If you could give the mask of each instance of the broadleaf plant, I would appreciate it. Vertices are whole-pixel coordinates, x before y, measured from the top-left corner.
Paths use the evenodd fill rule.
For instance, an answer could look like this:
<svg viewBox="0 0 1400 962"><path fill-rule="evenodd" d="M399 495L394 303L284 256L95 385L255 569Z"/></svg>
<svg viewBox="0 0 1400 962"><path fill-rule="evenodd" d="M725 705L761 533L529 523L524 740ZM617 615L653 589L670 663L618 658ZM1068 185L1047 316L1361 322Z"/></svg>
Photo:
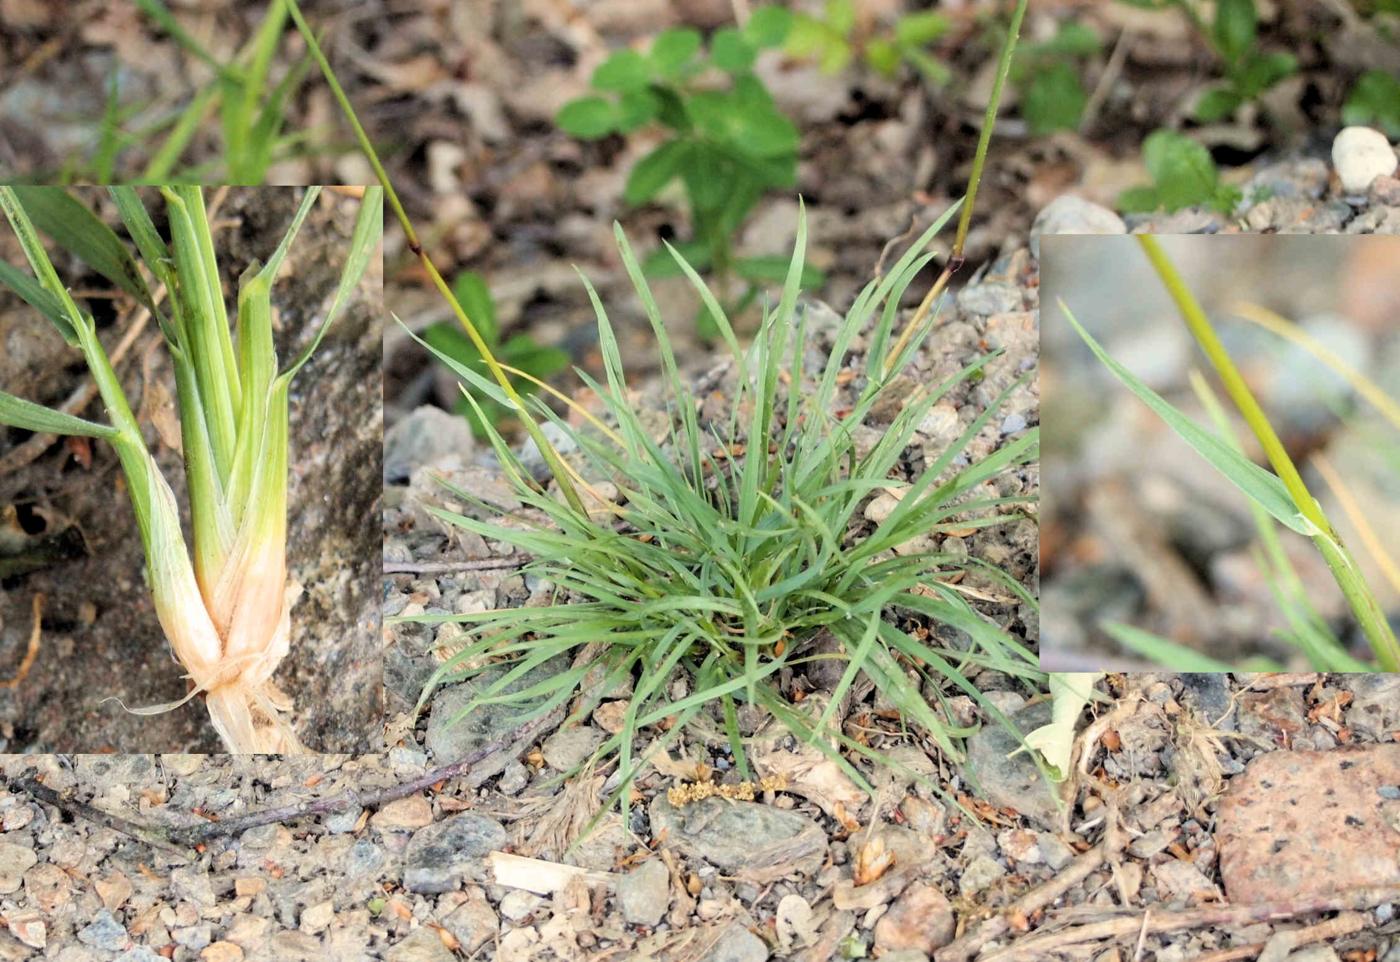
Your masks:
<svg viewBox="0 0 1400 962"><path fill-rule="evenodd" d="M678 245L694 268L714 275L722 307L736 314L753 302L763 283L773 279L773 257L738 257L732 240L760 198L771 190L795 188L799 137L795 124L782 113L751 68L759 50L779 44L786 34L783 17L757 10L744 28L722 28L709 39L708 50L698 31L684 27L665 31L655 38L646 54L629 48L615 51L595 69L590 82L596 93L566 103L557 116L559 128L580 139L593 140L616 134L627 135L651 124L665 131L664 140L631 167L622 199L633 206L650 202L672 183L680 183L688 204L693 238ZM662 250L646 262L649 276L675 275L675 264ZM702 307L696 319L698 333L709 340L719 333L711 310ZM820 286L822 273L808 266L801 277L805 287Z"/></svg>
<svg viewBox="0 0 1400 962"><path fill-rule="evenodd" d="M1259 16L1255 0L1217 0L1213 5L1213 18L1207 22L1198 0L1124 0L1131 5L1151 9L1179 8L1221 61L1223 78L1203 91L1194 106L1195 119L1204 123L1224 120L1232 116L1245 104L1256 100L1277 83L1296 72L1298 66L1296 57L1286 51L1264 51L1258 35Z"/></svg>
<svg viewBox="0 0 1400 962"><path fill-rule="evenodd" d="M947 34L952 26L951 19L938 11L924 10L905 13L884 29L869 23L853 0L827 0L819 14L799 12L790 14L791 24L784 46L784 52L794 57L815 59L824 72L835 73L846 68L856 56L885 77L894 77L903 63L911 64L928 82L941 86L951 78L950 68L929 51L930 45Z"/></svg>
<svg viewBox="0 0 1400 962"><path fill-rule="evenodd" d="M1172 130L1162 129L1149 134L1143 144L1144 162L1153 184L1131 188L1119 194L1118 208L1125 213L1142 213L1161 209L1170 212L1193 206L1207 206L1225 214L1231 213L1242 198L1242 193L1238 188L1221 183L1219 171L1207 148L1185 135Z"/></svg>
<svg viewBox="0 0 1400 962"><path fill-rule="evenodd" d="M815 638L829 632L843 645L847 668L832 694L832 705L863 675L954 759L966 730L952 724L926 700L920 685L967 694L1002 724L1010 724L967 677L973 668L992 669L1034 685L1043 681L1034 652L973 608L953 584L970 561L935 549L929 536L954 528L985 527L1023 518L1024 497L1000 495L986 483L1037 458L1038 428L1032 428L980 460L968 461L968 446L1022 381L1016 381L906 483L898 467L925 415L956 384L972 377L995 355L983 355L941 383L918 386L870 451L858 448L856 429L900 381L936 322L931 317L901 346L892 336L901 295L932 256L924 249L952 213L950 209L878 280L867 285L833 334L829 358L819 370L804 370L812 315L798 300L806 233L802 219L780 300L768 310L751 346L743 350L718 300L677 250L669 251L716 317L735 378L728 414L707 421L677 366L661 315L624 234L616 229L621 255L654 330L669 395L670 425L659 435L645 426L631 399L616 338L603 305L590 285L606 376L601 384L581 374L605 407L601 418L572 406L589 427L576 427L535 399L532 405L582 452L574 482L588 491L587 477L607 479L618 487L617 503L594 494L592 512L580 513L539 488L519 456L493 427L487 436L523 510L511 513L458 489L452 495L478 512L434 511L445 522L530 554L527 572L552 586L552 603L466 614L424 615L405 620L468 625L423 693L497 669L459 713L458 721L485 704L516 705L522 722L568 703L574 719L586 717L618 680L637 678L621 729L598 750L621 764L615 796L624 798L640 767L634 744L639 729L673 719L667 739L708 711L726 732L737 764L745 766L743 740L731 721L738 703L762 706L804 740L810 740L862 786L865 778L833 745L851 747L829 711L816 719L791 708L778 688L778 673L811 660ZM532 668L586 651L599 651L598 659L510 690ZM877 493L897 490L899 502L878 524L867 521L863 509ZM965 631L967 645L944 645L916 626L937 622ZM846 369L862 378L854 398L837 404ZM603 679L579 688L588 669ZM997 573L1029 605L1034 599Z"/></svg>
<svg viewBox="0 0 1400 962"><path fill-rule="evenodd" d="M213 725L230 752L286 752L302 750L269 682L289 646L290 616L286 555L289 390L293 379L348 302L376 249L382 229L383 191L366 187L336 293L308 348L280 371L273 343L271 291L285 256L321 188L308 188L291 225L267 264L243 272L238 293L235 336L227 313L210 222L199 187L161 188L169 237L162 236L135 187L111 187L111 196L137 254L85 205L58 187L0 187L0 205L20 242L34 277L7 265L0 279L53 323L65 340L81 352L102 399L109 424L79 419L0 392L0 424L109 441L119 458L145 550L148 585L162 630L194 687L181 701L139 710L144 714L171 709L202 692ZM193 550L187 551L175 496L146 445L139 424L100 340L93 316L79 306L59 277L38 231L153 310L174 365L184 464L192 518ZM151 291L164 286L169 304L159 303Z"/></svg>
<svg viewBox="0 0 1400 962"><path fill-rule="evenodd" d="M1060 130L1075 130L1079 125L1089 97L1081 78L1082 61L1098 53L1101 44L1097 35L1089 26L1065 21L1051 39L1025 45L1013 71L1013 78L1021 97L1021 115L1026 121L1031 135L1042 136Z"/></svg>

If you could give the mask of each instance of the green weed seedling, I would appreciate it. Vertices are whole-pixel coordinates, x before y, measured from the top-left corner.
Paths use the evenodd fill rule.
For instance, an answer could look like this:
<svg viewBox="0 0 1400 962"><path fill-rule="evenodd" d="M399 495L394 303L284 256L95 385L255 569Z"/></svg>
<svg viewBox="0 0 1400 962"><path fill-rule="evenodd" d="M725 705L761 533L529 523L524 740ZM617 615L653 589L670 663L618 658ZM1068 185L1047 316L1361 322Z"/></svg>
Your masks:
<svg viewBox="0 0 1400 962"><path fill-rule="evenodd" d="M1054 38L1038 43L1026 44L1011 76L1021 98L1021 113L1033 135L1041 136L1060 130L1075 130L1079 124L1089 97L1081 79L1083 60L1100 52L1100 39L1090 27L1072 22L1060 24Z"/></svg>
<svg viewBox="0 0 1400 962"><path fill-rule="evenodd" d="M663 319L620 226L616 232L621 255L650 321L669 389L671 425L658 437L638 415L606 308L585 280L594 305L606 376L603 384L581 375L605 406L602 418L569 405L588 428L575 427L537 398L525 401L585 455L588 467L574 472L574 484L587 493L586 476L609 479L621 492L617 502L588 495L594 510L581 514L538 488L519 456L484 417L488 437L519 501L529 509L503 522L437 509L443 521L529 554L527 572L553 587L551 604L409 619L420 623L464 623L471 631L436 672L426 692L496 670L461 712L462 718L486 704L515 705L522 723L565 704L581 720L623 679L636 679L621 730L598 750L621 765L613 798L624 798L640 767L635 748L639 730L673 719L663 745L692 722L715 723L725 732L739 772L749 772L736 714L739 703L760 705L800 737L818 746L867 789L863 775L838 749L870 753L833 723L837 704L862 675L909 721L921 726L950 758L961 757L956 741L969 733L938 713L919 689L963 691L1003 724L1008 723L967 677L971 668L991 668L1034 685L1042 681L1034 652L975 610L953 586L956 574L975 567L1031 606L1036 601L1019 583L992 567L937 551L929 536L954 527L986 528L1020 518L1026 497L1001 495L985 483L1037 458L1039 429L1033 428L980 460L968 461L967 447L1024 380L1013 383L910 481L899 480L897 465L933 404L995 356L982 356L942 383L917 387L871 450L858 450L855 430L896 385L936 322L928 317L901 348L893 333L904 288L932 258L924 249L954 211L948 210L881 280L869 283L834 333L834 346L821 370L803 373L811 314L798 305L806 232L802 221L780 301L768 309L752 345L742 350L725 311L693 267L673 248L669 252L716 318L736 372L729 414L708 423L677 366ZM816 658L812 642L826 632L844 645L845 670L822 714L799 711L779 692L778 674ZM488 379L438 353L473 389L505 405L507 399ZM970 639L965 647L944 646L917 626L930 621L957 627ZM864 509L873 494L896 490L899 502L878 524L866 521ZM838 389L848 362L856 365L863 385L854 399L838 404ZM565 666L513 693L511 685L561 656ZM493 520L503 511L456 489L454 496ZM592 663L574 657L586 649L600 652Z"/></svg>
<svg viewBox="0 0 1400 962"><path fill-rule="evenodd" d="M81 181L103 183L124 181L149 184L214 182L243 185L262 185L272 164L307 149L308 134L285 131L287 104L300 87L312 60L305 56L274 83L271 66L289 18L285 0L272 0L252 37L230 60L220 60L183 27L162 0L137 0L137 6L176 42L215 73L181 109L134 130L124 129L136 108L119 105L114 80L99 128L99 138L91 159L70 163L63 173L64 182ZM184 161L192 144L217 112L223 146L217 162L195 166ZM154 145L144 167L130 176L120 176L119 164L122 153L135 145Z"/></svg>
<svg viewBox="0 0 1400 962"><path fill-rule="evenodd" d="M624 187L624 201L635 206L650 201L672 182L679 181L688 200L693 238L677 246L692 266L715 277L722 306L735 314L751 305L763 284L781 280L786 261L769 256L736 257L732 239L758 200L770 190L795 188L799 134L751 70L759 50L781 44L790 21L786 11L769 8L756 11L742 29L722 28L709 39L708 50L698 30L667 29L654 39L647 54L629 48L617 51L595 69L591 82L596 93L569 102L558 113L559 128L577 137L592 140L615 134L625 135L654 123L668 132L664 141L634 165ZM646 260L648 277L677 276L675 264L663 250ZM719 333L712 311L702 307L696 319L698 332L709 340ZM800 280L805 288L823 283L821 272L808 267Z"/></svg>
<svg viewBox="0 0 1400 962"><path fill-rule="evenodd" d="M1233 116L1244 104L1257 99L1270 88L1297 70L1297 60L1293 55L1282 51L1263 51L1258 36L1258 12L1254 0L1218 0L1214 5L1214 19L1208 22L1203 15L1197 0L1123 0L1131 5L1149 9L1180 8L1222 62L1224 76L1222 81L1206 89L1194 107L1194 117L1205 124Z"/></svg>
<svg viewBox="0 0 1400 962"><path fill-rule="evenodd" d="M824 72L836 73L846 68L857 57L883 76L894 77L903 63L909 64L931 83L942 87L951 77L950 69L928 51L929 46L949 32L951 24L947 17L936 11L916 11L901 15L888 30L878 31L863 23L855 0L827 0L820 15L794 12L784 48L785 52L795 57L815 60Z"/></svg>
<svg viewBox="0 0 1400 962"><path fill-rule="evenodd" d="M1206 147L1186 136L1174 131L1164 129L1155 131L1146 138L1143 145L1143 156L1152 184L1128 189L1119 195L1118 208L1125 213L1137 213L1161 210L1172 212L1191 206L1207 206L1229 215L1244 196L1239 189L1221 182L1218 168Z"/></svg>
<svg viewBox="0 0 1400 962"><path fill-rule="evenodd" d="M1283 636L1318 669L1332 671L1400 670L1400 643L1354 558L1313 495L1196 298L1154 236L1137 235L1138 242L1173 299L1186 326L1216 372L1227 395L1268 457L1273 473L1248 460L1229 431L1222 407L1201 377L1194 378L1194 387L1217 426L1218 434L1205 429L1159 395L1110 356L1061 303L1066 318L1102 364L1169 427L1246 496L1253 509L1263 551L1264 567L1289 626ZM1327 565L1372 650L1376 663L1368 664L1350 656L1307 599L1302 582L1278 542L1277 525L1310 538ZM1109 624L1106 628L1121 644L1177 670L1200 671L1233 670L1237 668L1129 626ZM1393 419L1400 430L1400 405L1370 384L1357 392ZM1239 313L1272 330L1307 341L1258 309L1245 306ZM1335 368L1340 362L1317 344L1310 348L1324 362ZM1352 371L1345 372L1353 383L1364 384Z"/></svg>
<svg viewBox="0 0 1400 962"><path fill-rule="evenodd" d="M1381 70L1368 70L1360 76L1351 90L1342 108L1342 122L1346 125L1376 126L1383 130L1391 140L1400 139L1400 79L1388 72Z"/></svg>
<svg viewBox="0 0 1400 962"><path fill-rule="evenodd" d="M483 278L478 273L461 272L453 281L452 292L467 315L475 319L480 333L488 348L508 371L522 396L532 395L542 380L567 368L570 356L562 350L538 344L527 334L517 334L502 342L493 299ZM486 370L482 353L457 323L444 321L432 325L423 332L423 339L441 355L452 359L457 364L484 374ZM509 418L510 408L487 396L477 395L475 406L465 398L458 399L455 411L467 418L476 436L485 440L487 433L482 417L500 429Z"/></svg>

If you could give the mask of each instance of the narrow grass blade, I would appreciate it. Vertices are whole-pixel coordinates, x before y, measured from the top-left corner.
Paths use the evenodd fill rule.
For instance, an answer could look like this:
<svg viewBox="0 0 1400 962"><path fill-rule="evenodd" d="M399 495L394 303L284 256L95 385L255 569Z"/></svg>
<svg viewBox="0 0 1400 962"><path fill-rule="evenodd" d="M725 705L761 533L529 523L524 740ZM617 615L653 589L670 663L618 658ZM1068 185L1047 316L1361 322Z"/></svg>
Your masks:
<svg viewBox="0 0 1400 962"><path fill-rule="evenodd" d="M1248 497L1286 527L1310 537L1317 532L1317 527L1299 511L1280 479L1261 468L1237 452L1226 442L1202 428L1160 396L1113 358L1074 317L1068 306L1061 302L1060 307L1077 333L1100 361L1131 391L1153 410L1169 427Z"/></svg>
<svg viewBox="0 0 1400 962"><path fill-rule="evenodd" d="M132 256L113 231L83 204L61 187L16 185L12 189L34 225L106 278L153 310L154 304L149 290Z"/></svg>
<svg viewBox="0 0 1400 962"><path fill-rule="evenodd" d="M1395 591L1400 592L1400 567L1384 545L1357 499L1339 473L1325 456L1316 453L1312 460L1360 537L1364 546L1376 562L1382 573Z"/></svg>
<svg viewBox="0 0 1400 962"><path fill-rule="evenodd" d="M4 392L0 390L0 423L32 431L67 436L83 436L110 440L120 433L114 428L67 414L63 412L45 407Z"/></svg>
<svg viewBox="0 0 1400 962"><path fill-rule="evenodd" d="M1238 670L1235 666L1170 640L1127 624L1104 621L1099 626L1116 641L1130 651L1173 671L1207 673L1227 673Z"/></svg>
<svg viewBox="0 0 1400 962"><path fill-rule="evenodd" d="M1232 308L1232 312L1244 319L1300 346L1348 382L1355 392L1376 408L1396 429L1400 431L1400 402L1388 394L1375 383L1354 369L1317 339L1274 312L1255 304L1240 304Z"/></svg>

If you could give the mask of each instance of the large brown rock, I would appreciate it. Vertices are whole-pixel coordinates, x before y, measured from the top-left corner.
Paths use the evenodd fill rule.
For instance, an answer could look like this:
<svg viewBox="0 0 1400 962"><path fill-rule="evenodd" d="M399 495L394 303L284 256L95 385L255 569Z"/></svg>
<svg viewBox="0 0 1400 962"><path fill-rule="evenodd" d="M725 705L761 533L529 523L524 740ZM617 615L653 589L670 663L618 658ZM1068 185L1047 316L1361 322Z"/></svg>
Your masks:
<svg viewBox="0 0 1400 962"><path fill-rule="evenodd" d="M1234 903L1321 896L1358 886L1400 885L1400 745L1385 744L1318 752L1275 751L1257 757L1232 784L1218 807L1217 826L1220 868L1227 895Z"/></svg>

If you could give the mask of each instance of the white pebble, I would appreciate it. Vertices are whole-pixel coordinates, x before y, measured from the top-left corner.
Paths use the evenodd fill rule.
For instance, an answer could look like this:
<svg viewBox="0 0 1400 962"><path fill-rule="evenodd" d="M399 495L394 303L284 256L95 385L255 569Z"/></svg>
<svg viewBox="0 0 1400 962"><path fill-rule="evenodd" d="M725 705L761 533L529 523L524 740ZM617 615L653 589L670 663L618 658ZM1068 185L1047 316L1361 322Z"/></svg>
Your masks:
<svg viewBox="0 0 1400 962"><path fill-rule="evenodd" d="M1363 194L1377 177L1393 174L1397 167L1397 158L1394 150L1384 134L1372 128L1360 126L1351 126L1343 129L1335 138L1332 149L1332 159L1344 191L1348 194Z"/></svg>

